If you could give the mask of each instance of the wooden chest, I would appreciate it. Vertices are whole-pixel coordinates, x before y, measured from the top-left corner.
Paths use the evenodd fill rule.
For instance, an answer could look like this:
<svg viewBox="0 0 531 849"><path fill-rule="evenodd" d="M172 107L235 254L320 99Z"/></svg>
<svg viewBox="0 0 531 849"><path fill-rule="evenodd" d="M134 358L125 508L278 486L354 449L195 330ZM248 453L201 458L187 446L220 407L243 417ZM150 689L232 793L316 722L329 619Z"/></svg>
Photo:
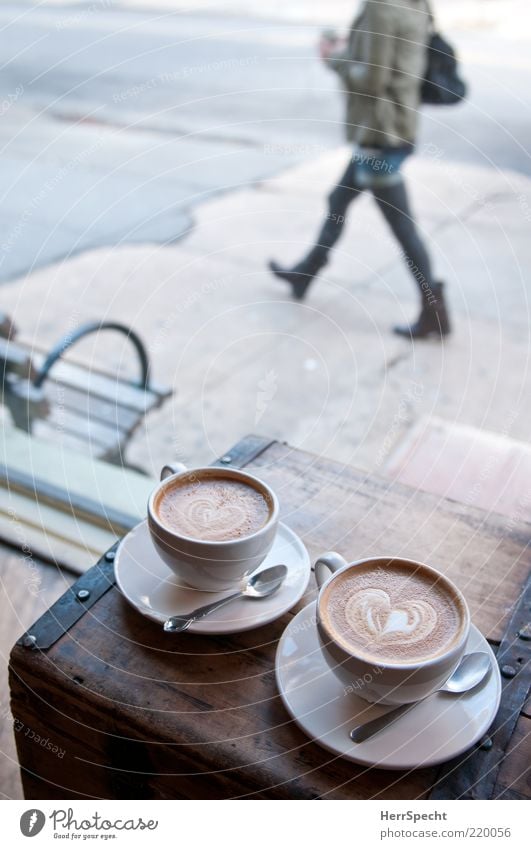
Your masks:
<svg viewBox="0 0 531 849"><path fill-rule="evenodd" d="M453 579L466 594L475 623L492 644L505 671L502 707L489 737L458 761L443 767L400 773L361 768L332 755L305 737L285 711L275 686L274 663L276 644L290 617L315 596L314 580L298 607L273 624L237 636L209 637L186 634L169 636L126 604L114 584L112 550L40 619L12 650L10 676L13 715L20 728L16 736L26 798L350 798L520 798L530 795L528 782L530 714L527 706L529 645L525 628L530 606L528 578L531 561L529 527L380 479L279 443L248 437L221 458L226 465L246 466L264 478L279 494L283 519L303 538L313 558L324 550L336 549L354 558L390 551L430 562Z"/></svg>

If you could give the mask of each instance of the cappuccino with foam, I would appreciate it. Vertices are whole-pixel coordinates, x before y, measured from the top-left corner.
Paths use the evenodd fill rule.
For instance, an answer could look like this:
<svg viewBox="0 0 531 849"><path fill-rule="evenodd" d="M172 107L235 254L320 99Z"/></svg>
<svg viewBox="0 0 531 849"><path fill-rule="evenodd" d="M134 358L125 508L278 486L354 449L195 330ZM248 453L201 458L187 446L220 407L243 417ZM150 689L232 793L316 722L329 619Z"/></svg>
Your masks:
<svg viewBox="0 0 531 849"><path fill-rule="evenodd" d="M467 618L467 612L461 599L443 577L419 564L412 567L403 562L383 559L351 568L338 575L325 589L320 604L321 618L332 638L347 651L375 663L408 664L435 658L447 652L460 637Z"/></svg>
<svg viewBox="0 0 531 849"><path fill-rule="evenodd" d="M210 472L199 475L195 473L179 479L175 483L162 488L155 501L155 511L160 520L170 531L186 537L206 541L230 541L250 536L265 526L271 516L271 507L267 493L241 480L237 480L217 472Z"/></svg>

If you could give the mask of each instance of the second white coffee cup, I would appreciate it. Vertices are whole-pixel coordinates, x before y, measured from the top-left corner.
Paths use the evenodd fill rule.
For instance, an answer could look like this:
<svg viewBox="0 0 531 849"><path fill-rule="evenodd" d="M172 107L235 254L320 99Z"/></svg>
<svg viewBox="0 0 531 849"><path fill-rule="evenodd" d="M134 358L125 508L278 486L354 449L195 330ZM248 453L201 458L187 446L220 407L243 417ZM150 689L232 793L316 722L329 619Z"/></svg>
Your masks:
<svg viewBox="0 0 531 849"><path fill-rule="evenodd" d="M354 693L370 702L397 705L418 701L441 687L453 672L463 656L470 629L470 615L465 599L455 585L439 572L425 564L403 558L375 557L349 563L337 552L328 552L320 557L315 564L315 576L320 589L317 605L317 627L321 650L325 661L344 686L345 694ZM413 627L415 611L423 609L413 600L409 610L393 610L393 602L386 590L388 586L382 576L392 576L395 569L403 576L421 576L427 587L447 594L456 610L455 627L450 639L440 648L433 646L433 655L414 660L401 660L399 655L392 659L388 656L378 659L378 636L374 641L375 648L370 652L347 642L339 629L334 629L330 609L332 605L331 592L335 589L341 600L341 589L345 588L344 595L355 593L353 602L357 612L368 620L375 633L387 631L389 626L403 628L405 633ZM380 576L375 589L370 589L370 578L363 583L361 591L357 592L357 581L362 572ZM411 621L406 621L409 613Z"/></svg>
<svg viewBox="0 0 531 849"><path fill-rule="evenodd" d="M279 513L279 505L275 494L265 483L255 476L237 469L221 467L207 467L188 470L184 465L164 466L161 475L161 481L149 498L148 505L148 524L152 540L158 553L166 564L185 586L204 591L214 592L236 588L244 577L254 571L266 557L272 546L277 532ZM268 506L268 516L264 524L253 533L233 539L203 539L183 534L163 522L158 506L165 490L183 483L207 481L236 481L250 487L261 495Z"/></svg>

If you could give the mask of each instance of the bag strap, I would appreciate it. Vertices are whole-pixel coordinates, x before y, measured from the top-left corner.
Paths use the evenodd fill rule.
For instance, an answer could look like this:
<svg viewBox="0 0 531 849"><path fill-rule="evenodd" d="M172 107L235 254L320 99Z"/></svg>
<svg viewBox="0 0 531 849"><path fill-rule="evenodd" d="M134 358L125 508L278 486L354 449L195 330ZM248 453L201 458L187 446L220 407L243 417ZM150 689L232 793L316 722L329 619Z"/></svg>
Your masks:
<svg viewBox="0 0 531 849"><path fill-rule="evenodd" d="M430 3L429 0L426 0L426 6L430 23L431 25L432 31L435 32L437 28L436 26L435 17Z"/></svg>

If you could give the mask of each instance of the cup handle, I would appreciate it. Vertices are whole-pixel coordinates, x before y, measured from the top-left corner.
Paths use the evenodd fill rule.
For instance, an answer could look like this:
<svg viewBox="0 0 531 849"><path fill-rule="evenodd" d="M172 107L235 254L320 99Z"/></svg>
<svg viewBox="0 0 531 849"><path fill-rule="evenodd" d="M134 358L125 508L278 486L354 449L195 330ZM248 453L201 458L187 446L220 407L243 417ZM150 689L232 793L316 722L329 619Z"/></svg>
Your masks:
<svg viewBox="0 0 531 849"><path fill-rule="evenodd" d="M178 462L164 465L161 471L160 476L161 481L172 475L179 474L186 471L188 469L183 463Z"/></svg>
<svg viewBox="0 0 531 849"><path fill-rule="evenodd" d="M339 553L331 551L320 556L315 563L315 577L319 590L330 575L347 565L347 562Z"/></svg>

